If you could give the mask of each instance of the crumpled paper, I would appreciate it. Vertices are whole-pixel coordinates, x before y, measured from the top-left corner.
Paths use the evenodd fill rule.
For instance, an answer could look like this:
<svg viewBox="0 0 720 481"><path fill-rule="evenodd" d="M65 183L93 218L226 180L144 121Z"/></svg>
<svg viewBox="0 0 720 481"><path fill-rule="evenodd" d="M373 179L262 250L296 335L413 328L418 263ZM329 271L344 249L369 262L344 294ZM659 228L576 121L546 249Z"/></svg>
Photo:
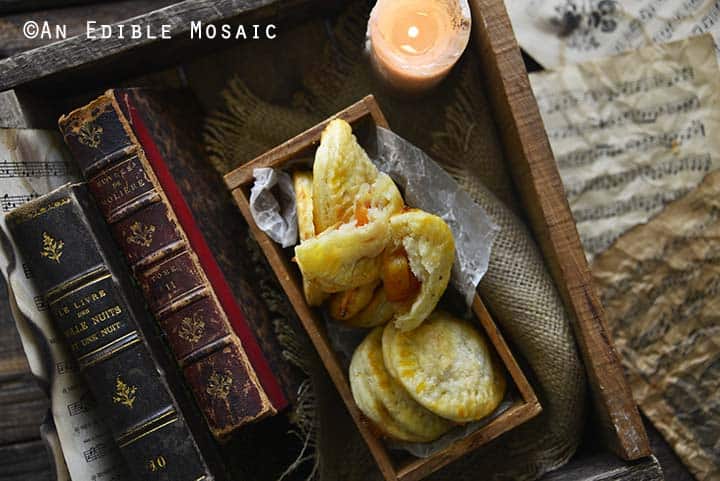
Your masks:
<svg viewBox="0 0 720 481"><path fill-rule="evenodd" d="M294 246L298 241L297 212L294 191L291 177L288 173L270 168L254 168L253 175L255 180L250 195L250 208L253 218L260 229L276 242L280 243L283 248Z"/></svg>
<svg viewBox="0 0 720 481"><path fill-rule="evenodd" d="M452 272L451 284L463 295L467 306L471 305L479 282L487 271L492 245L499 229L486 212L479 206L470 197L448 173L419 148L391 131L382 127L377 127L376 143L370 153L376 166L392 178L403 192L406 204L440 216L452 230L456 247L456 257Z"/></svg>

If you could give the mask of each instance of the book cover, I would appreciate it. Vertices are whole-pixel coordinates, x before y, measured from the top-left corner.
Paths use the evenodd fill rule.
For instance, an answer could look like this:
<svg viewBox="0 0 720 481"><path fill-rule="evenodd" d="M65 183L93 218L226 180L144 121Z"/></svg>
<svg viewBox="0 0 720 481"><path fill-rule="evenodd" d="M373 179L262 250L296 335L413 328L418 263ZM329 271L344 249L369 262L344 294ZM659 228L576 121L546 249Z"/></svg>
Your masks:
<svg viewBox="0 0 720 481"><path fill-rule="evenodd" d="M50 315L87 383L128 466L137 479L162 481L183 479L189 481L219 479L224 473L211 472L206 456L218 467L207 430L197 428L199 423L182 391L170 389L168 381L176 381L161 348L149 342L154 336L153 323L126 268L117 255L116 247L86 187L80 184L68 184L9 212L6 218L8 230L49 311Z"/></svg>
<svg viewBox="0 0 720 481"><path fill-rule="evenodd" d="M145 300L159 325L212 432L220 440L244 425L277 412L268 395L273 394L280 409L287 404L249 327L239 331L242 340L230 325L229 314L237 316L239 312L227 312L234 300L206 244L181 196L166 192L163 184L149 159L159 157L153 143L142 143L111 90L96 100L60 119L60 128L112 233L143 292Z"/></svg>

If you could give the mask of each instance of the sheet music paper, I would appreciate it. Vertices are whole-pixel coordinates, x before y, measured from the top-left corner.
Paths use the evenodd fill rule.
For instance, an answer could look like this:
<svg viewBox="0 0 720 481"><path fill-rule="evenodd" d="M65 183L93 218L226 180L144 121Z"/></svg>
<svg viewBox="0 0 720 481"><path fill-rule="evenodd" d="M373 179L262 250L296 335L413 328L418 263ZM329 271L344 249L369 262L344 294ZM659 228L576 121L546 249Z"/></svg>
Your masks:
<svg viewBox="0 0 720 481"><path fill-rule="evenodd" d="M605 249L627 229L647 221L667 204L693 189L706 174L720 166L720 75L712 37L706 35L663 45L655 45L607 59L563 67L556 71L531 74L531 81L585 251L589 259Z"/></svg>
<svg viewBox="0 0 720 481"><path fill-rule="evenodd" d="M656 218L627 232L609 249L596 257L592 267L616 346L623 360L636 401L699 481L717 481L720 477L720 395L720 249L720 170L707 175L697 188L669 205Z"/></svg>
<svg viewBox="0 0 720 481"><path fill-rule="evenodd" d="M555 68L560 66L609 56L639 48L654 43L661 43L678 40L709 32L720 41L720 0L513 0L506 0L506 5L520 46L546 68Z"/></svg>
<svg viewBox="0 0 720 481"><path fill-rule="evenodd" d="M102 422L93 400L74 363L50 320L47 307L33 287L30 273L24 268L16 250L6 251L9 243L4 213L65 183L80 180L59 133L45 130L23 129L0 129L0 207L3 213L0 217L0 227L4 238L0 252L0 267L7 281L11 307L32 372L48 386L53 419L70 477L76 481L125 481L130 479L109 431Z"/></svg>

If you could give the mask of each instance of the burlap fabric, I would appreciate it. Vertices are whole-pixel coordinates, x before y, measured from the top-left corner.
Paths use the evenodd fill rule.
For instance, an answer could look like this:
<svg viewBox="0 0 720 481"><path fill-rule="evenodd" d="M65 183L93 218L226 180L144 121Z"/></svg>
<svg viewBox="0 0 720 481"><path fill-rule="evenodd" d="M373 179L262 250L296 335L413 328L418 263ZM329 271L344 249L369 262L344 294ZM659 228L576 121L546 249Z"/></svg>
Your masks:
<svg viewBox="0 0 720 481"><path fill-rule="evenodd" d="M336 20L307 27L323 33L323 42L317 47L318 61L304 71L301 84L291 101L280 104L261 100L248 90L242 73L232 80L223 94L225 106L210 115L206 125L206 142L215 167L224 173L298 133L370 93L375 94L394 131L419 146L445 167L502 228L493 247L489 270L480 285L480 293L524 365L544 408L542 415L430 477L436 480L532 480L567 461L578 445L585 414L585 380L566 313L536 245L517 212L514 196L482 87L479 67L472 54L467 54L440 90L419 101L404 101L385 95L375 82L364 54L365 30L369 10L365 1L351 3ZM321 365L301 341L303 333L291 333L280 323L280 330L287 340L297 336L288 353L303 364L310 378L297 420L308 435L308 449L317 448L314 457L306 451L302 457L316 459L318 478L324 481L381 479L366 448ZM282 297L265 293L263 297L273 297L278 312Z"/></svg>

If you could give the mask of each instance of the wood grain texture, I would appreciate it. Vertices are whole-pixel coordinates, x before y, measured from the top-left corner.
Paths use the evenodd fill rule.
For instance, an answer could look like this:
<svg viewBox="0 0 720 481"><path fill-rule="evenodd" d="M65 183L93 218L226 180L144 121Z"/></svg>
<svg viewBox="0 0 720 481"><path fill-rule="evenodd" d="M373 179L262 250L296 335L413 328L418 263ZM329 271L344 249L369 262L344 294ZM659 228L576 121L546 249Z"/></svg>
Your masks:
<svg viewBox="0 0 720 481"><path fill-rule="evenodd" d="M63 7L71 5L92 3L92 2L97 0L0 0L0 14L20 12L26 12L55 7Z"/></svg>
<svg viewBox="0 0 720 481"><path fill-rule="evenodd" d="M386 119L371 95L362 100L226 175L225 180L249 226L252 233L260 245L286 294L306 330L333 382L385 479L389 481L417 481L537 415L542 410L537 397L480 298L476 295L472 306L475 316L500 358L519 396L510 408L470 435L453 443L445 449L426 458L415 458L398 462L387 448L379 435L357 406L352 395L346 372L331 345L324 330L322 318L316 310L309 307L303 293L301 277L296 267L290 263L288 255L258 227L253 218L249 206L249 192L253 178L253 169L261 166L281 168L288 162L312 151L319 143L322 131L333 118L343 118L356 127L362 122L372 120L372 124L387 127Z"/></svg>
<svg viewBox="0 0 720 481"><path fill-rule="evenodd" d="M157 69L181 61L187 61L190 52L202 46L206 48L214 42L189 40L191 21L200 21L204 24L235 19L241 16L243 24L252 24L252 22L271 23L290 14L305 11L302 7L322 2L311 0L187 0L133 18L132 23L140 25L143 30L149 29L157 35L165 25L172 40L163 40L143 35L139 39L122 38L115 34L110 38L88 38L84 35L73 37L17 54L0 61L0 92L31 82L37 82L62 73L66 78L65 87L73 87L78 79L100 82L100 77L112 77L115 81L139 70ZM220 44L231 45L233 41L219 41ZM62 87L59 82L52 86L56 89Z"/></svg>
<svg viewBox="0 0 720 481"><path fill-rule="evenodd" d="M55 474L50 464L50 459L47 451L41 440L38 439L30 441L2 446L0 446L0 481L53 481L55 478Z"/></svg>
<svg viewBox="0 0 720 481"><path fill-rule="evenodd" d="M497 0L470 0L475 27L475 42L484 68L484 72L505 154L511 165L511 171L533 229L564 302L575 320L573 326L584 361L596 408L605 428L603 432L611 448L621 457L630 460L650 455L649 443L635 403L607 329L604 312L593 283L535 100L531 90L523 62L503 3Z"/></svg>
<svg viewBox="0 0 720 481"><path fill-rule="evenodd" d="M13 320L9 310L5 284L0 276L0 445L36 439L40 436L40 424L47 412L49 404L48 400L36 381L32 376Z"/></svg>
<svg viewBox="0 0 720 481"><path fill-rule="evenodd" d="M663 481L665 478L657 459L653 456L632 462L624 462L609 453L599 453L594 455L575 458L562 469L551 473L542 478L541 481ZM668 481L675 481L669 477Z"/></svg>
<svg viewBox="0 0 720 481"><path fill-rule="evenodd" d="M110 24L155 10L174 3L173 0L125 0L85 5L70 6L71 2L59 0L44 2L56 4L43 7L64 7L47 10L17 9L17 13L0 17L0 58L4 58L29 50L55 42L55 26L65 26L68 38L85 33L86 22L90 20L95 21L99 24ZM34 39L28 38L22 33L23 24L30 19L39 23L46 22L51 27L53 34L52 38L42 35ZM0 13L4 13L4 5L0 1ZM39 9L43 1L29 2L36 3Z"/></svg>

